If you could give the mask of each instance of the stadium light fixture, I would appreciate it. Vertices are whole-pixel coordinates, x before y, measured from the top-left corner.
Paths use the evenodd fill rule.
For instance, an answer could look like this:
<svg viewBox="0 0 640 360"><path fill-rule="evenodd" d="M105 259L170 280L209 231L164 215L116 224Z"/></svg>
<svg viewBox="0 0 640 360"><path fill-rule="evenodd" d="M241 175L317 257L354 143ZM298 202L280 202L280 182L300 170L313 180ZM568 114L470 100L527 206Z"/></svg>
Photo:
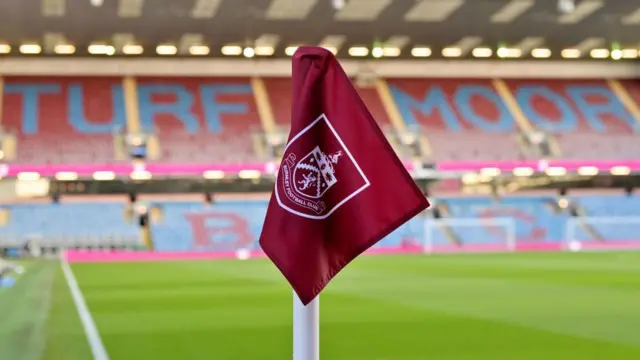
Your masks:
<svg viewBox="0 0 640 360"><path fill-rule="evenodd" d="M255 51L255 55L262 56L271 56L273 55L275 51L274 47L270 46L256 46Z"/></svg>
<svg viewBox="0 0 640 360"><path fill-rule="evenodd" d="M361 46L354 46L356 47L351 47L348 49L348 53L350 56L357 57L363 57L368 55L369 53L369 49L365 47Z"/></svg>
<svg viewBox="0 0 640 360"><path fill-rule="evenodd" d="M466 173L462 175L461 180L463 184L468 185L473 185L479 183L481 180L479 175L475 173Z"/></svg>
<svg viewBox="0 0 640 360"><path fill-rule="evenodd" d="M568 49L563 49L561 52L561 56L564 58L579 58L581 55L580 50L571 48L566 48Z"/></svg>
<svg viewBox="0 0 640 360"><path fill-rule="evenodd" d="M63 172L58 172L55 174L55 178L58 180L63 181L73 181L78 179L78 174L74 172L70 172L62 171Z"/></svg>
<svg viewBox="0 0 640 360"><path fill-rule="evenodd" d="M177 47L173 45L163 44L165 45L160 45L156 47L156 52L158 55L169 56L177 54Z"/></svg>
<svg viewBox="0 0 640 360"><path fill-rule="evenodd" d="M114 47L110 45L98 44L93 44L88 47L88 51L90 54L97 55L114 55L115 53L115 49Z"/></svg>
<svg viewBox="0 0 640 360"><path fill-rule="evenodd" d="M502 47L497 50L497 53L498 57L503 58L517 58L521 56L522 55L522 51L520 49L516 48L510 48Z"/></svg>
<svg viewBox="0 0 640 360"><path fill-rule="evenodd" d="M124 46L123 45L122 51L124 54L129 55L139 55L143 53L143 47L140 45L129 44Z"/></svg>
<svg viewBox="0 0 640 360"><path fill-rule="evenodd" d="M638 57L639 53L637 49L629 48L625 49L622 49L621 51L621 55L623 59L634 59Z"/></svg>
<svg viewBox="0 0 640 360"><path fill-rule="evenodd" d="M402 135L400 138L401 142L405 145L409 146L414 145L417 139L415 134L413 133L408 132L403 134Z"/></svg>
<svg viewBox="0 0 640 360"><path fill-rule="evenodd" d="M615 60L620 60L622 57L622 50L618 49L615 49L611 51L611 58Z"/></svg>
<svg viewBox="0 0 640 360"><path fill-rule="evenodd" d="M340 10L344 8L346 4L345 1L346 0L332 0L332 5L335 10Z"/></svg>
<svg viewBox="0 0 640 360"><path fill-rule="evenodd" d="M593 166L583 166L578 168L578 174L584 176L592 176L597 175L599 171L597 167Z"/></svg>
<svg viewBox="0 0 640 360"><path fill-rule="evenodd" d="M384 47L382 50L384 58L385 57L396 57L400 56L401 52L401 49L397 47Z"/></svg>
<svg viewBox="0 0 640 360"><path fill-rule="evenodd" d="M261 174L260 171L256 170L240 170L238 173L238 177L242 179L257 179L259 178Z"/></svg>
<svg viewBox="0 0 640 360"><path fill-rule="evenodd" d="M206 179L220 179L224 178L225 174L224 171L216 170L208 170L204 172L203 173L203 177Z"/></svg>
<svg viewBox="0 0 640 360"><path fill-rule="evenodd" d="M380 47L374 47L371 52L372 56L375 58L380 58L384 55L383 53L383 49Z"/></svg>
<svg viewBox="0 0 640 360"><path fill-rule="evenodd" d="M593 58L600 59L604 59L609 57L610 53L611 52L607 49L603 48L595 48L597 49L592 49L590 52L590 56Z"/></svg>
<svg viewBox="0 0 640 360"><path fill-rule="evenodd" d="M629 167L627 166L615 166L610 169L610 173L613 175L621 176L625 175L629 175L631 172Z"/></svg>
<svg viewBox="0 0 640 360"><path fill-rule="evenodd" d="M557 204L561 209L565 209L568 207L569 203L569 202L566 198L562 197L557 200Z"/></svg>
<svg viewBox="0 0 640 360"><path fill-rule="evenodd" d="M17 179L23 181L35 181L40 179L40 174L36 172L21 172L17 174Z"/></svg>
<svg viewBox="0 0 640 360"><path fill-rule="evenodd" d="M500 175L501 171L499 168L491 167L487 167L489 168L482 168L480 171L481 175L485 176L494 177Z"/></svg>
<svg viewBox="0 0 640 360"><path fill-rule="evenodd" d="M334 54L334 55L337 54L338 50L336 47L332 46L320 46L322 47ZM295 53L295 50L294 51Z"/></svg>
<svg viewBox="0 0 640 360"><path fill-rule="evenodd" d="M255 55L255 49L251 47L245 47L242 52L244 57L249 58L253 58Z"/></svg>
<svg viewBox="0 0 640 360"><path fill-rule="evenodd" d="M545 169L545 173L550 176L562 176L567 174L567 169L563 167L549 167Z"/></svg>
<svg viewBox="0 0 640 360"><path fill-rule="evenodd" d="M430 48L428 47L413 47L411 51L411 55L414 57L427 57L431 56L432 52Z"/></svg>
<svg viewBox="0 0 640 360"><path fill-rule="evenodd" d="M442 49L442 55L445 57L459 57L462 55L462 51L460 48L456 47L446 47Z"/></svg>
<svg viewBox="0 0 640 360"><path fill-rule="evenodd" d="M34 44L24 44L19 47L19 49L20 53L25 54L39 54L42 50L40 45Z"/></svg>
<svg viewBox="0 0 640 360"><path fill-rule="evenodd" d="M481 58L486 58L491 57L493 53L492 49L485 47L478 47L480 48L475 48L472 50L472 54L474 57Z"/></svg>
<svg viewBox="0 0 640 360"><path fill-rule="evenodd" d="M285 54L288 56L293 56L296 51L298 48L298 46L289 46L285 48Z"/></svg>
<svg viewBox="0 0 640 360"><path fill-rule="evenodd" d="M576 7L575 2L575 0L558 0L557 7L559 12L563 14L569 14L575 11Z"/></svg>
<svg viewBox="0 0 640 360"><path fill-rule="evenodd" d="M194 45L189 47L189 53L194 56L205 56L209 54L210 50L208 46L204 45Z"/></svg>
<svg viewBox="0 0 640 360"><path fill-rule="evenodd" d="M0 54L6 54L10 53L11 49L11 46L7 44L0 44Z"/></svg>
<svg viewBox="0 0 640 360"><path fill-rule="evenodd" d="M516 176L523 177L530 176L534 174L534 169L530 167L517 167L512 170L513 175Z"/></svg>
<svg viewBox="0 0 640 360"><path fill-rule="evenodd" d="M114 180L116 176L114 172L112 171L97 171L93 173L93 178L94 180L103 181Z"/></svg>
<svg viewBox="0 0 640 360"><path fill-rule="evenodd" d="M532 49L531 54L532 57L537 58L549 58L551 55L551 50L546 48L534 48L536 49Z"/></svg>
<svg viewBox="0 0 640 360"><path fill-rule="evenodd" d="M148 180L152 178L152 174L149 171L145 170L137 170L139 171L134 171L130 173L130 178L134 180Z"/></svg>
<svg viewBox="0 0 640 360"><path fill-rule="evenodd" d="M222 47L221 51L223 55L230 56L237 56L241 55L243 51L241 46L234 45L227 45Z"/></svg>
<svg viewBox="0 0 640 360"><path fill-rule="evenodd" d="M67 55L74 54L76 50L75 46L70 44L59 44L54 47L54 51L56 54L63 55Z"/></svg>

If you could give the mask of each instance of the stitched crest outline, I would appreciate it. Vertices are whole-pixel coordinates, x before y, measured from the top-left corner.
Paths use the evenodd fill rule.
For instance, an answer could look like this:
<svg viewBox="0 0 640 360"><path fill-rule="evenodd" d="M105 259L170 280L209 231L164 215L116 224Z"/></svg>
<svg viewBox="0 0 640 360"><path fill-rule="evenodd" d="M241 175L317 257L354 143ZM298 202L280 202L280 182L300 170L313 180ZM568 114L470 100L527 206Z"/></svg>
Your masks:
<svg viewBox="0 0 640 360"><path fill-rule="evenodd" d="M370 186L369 181L325 115L324 113L293 137L285 147L284 156L276 180L275 193L278 204L284 209L291 213L310 219L325 219L346 202ZM327 153L320 145L311 144L311 150L306 153L297 154L290 150L290 146L297 141L304 141L300 138L315 126L318 126L321 122L325 123L336 141L336 146L340 148ZM337 201L328 204L324 196L330 189L340 185L341 174L339 168L339 164L351 162L358 175L362 178L364 184Z"/></svg>

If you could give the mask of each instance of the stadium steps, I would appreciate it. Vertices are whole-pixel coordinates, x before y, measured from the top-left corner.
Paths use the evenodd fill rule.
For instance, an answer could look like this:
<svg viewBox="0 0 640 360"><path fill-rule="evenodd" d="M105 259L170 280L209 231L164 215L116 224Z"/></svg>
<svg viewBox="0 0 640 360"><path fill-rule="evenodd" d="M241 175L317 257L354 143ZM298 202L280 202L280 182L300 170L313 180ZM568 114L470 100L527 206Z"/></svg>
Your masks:
<svg viewBox="0 0 640 360"><path fill-rule="evenodd" d="M403 134L408 132L407 126L399 111L393 99L387 82L383 79L378 79L376 82L376 89L387 114L397 134ZM421 132L418 138L420 153L416 160L420 160L430 158L433 153L431 145L426 135Z"/></svg>
<svg viewBox="0 0 640 360"><path fill-rule="evenodd" d="M157 160L160 158L161 150L160 142L157 136L153 135L149 135L147 138L146 142L147 146L147 158L150 160Z"/></svg>
<svg viewBox="0 0 640 360"><path fill-rule="evenodd" d="M396 154L401 158L402 158L403 153L401 145L398 143L396 135L388 131L384 131L385 137L389 143Z"/></svg>
<svg viewBox="0 0 640 360"><path fill-rule="evenodd" d="M271 105L265 84L263 79L257 77L251 78L251 86L262 129L261 133L256 133L252 134L253 145L255 154L261 159L267 158L267 151L266 151L264 138L268 139L275 136L276 132L276 123L274 114Z"/></svg>
<svg viewBox="0 0 640 360"><path fill-rule="evenodd" d="M521 132L527 134L536 130L526 117L506 83L500 79L493 79L493 85L497 92L515 121ZM550 134L545 134L548 142L551 154L555 157L561 155L560 147L556 137ZM528 155L528 148L519 138L518 144L522 152L523 153Z"/></svg>
<svg viewBox="0 0 640 360"><path fill-rule="evenodd" d="M640 107L633 99L627 90L619 81L615 80L607 80L609 87L619 100L634 118L640 126Z"/></svg>
<svg viewBox="0 0 640 360"><path fill-rule="evenodd" d="M459 246L464 245L462 241L449 226L450 225L438 223L438 229L444 234L446 239L451 243ZM442 203L438 203L436 206L441 216L445 218L452 216L451 212L448 206Z"/></svg>
<svg viewBox="0 0 640 360"><path fill-rule="evenodd" d="M132 133L140 133L141 131L138 100L137 83L135 77L125 77L122 81L122 85L124 94L127 132Z"/></svg>
<svg viewBox="0 0 640 360"><path fill-rule="evenodd" d="M260 133L252 132L251 137L253 146L254 154L260 159L266 159L267 157L267 153L265 143L262 138L264 138Z"/></svg>
<svg viewBox="0 0 640 360"><path fill-rule="evenodd" d="M126 127L127 133L142 133L143 131L150 131L153 129L142 129L139 112L139 107L137 87L138 87L136 78L132 77L125 77L122 81L122 85L125 99ZM161 152L160 142L157 136L152 134L147 134L146 142L147 146L147 159L152 160L156 160L160 158ZM125 160L128 158L123 135L117 135L114 140L115 159L119 160Z"/></svg>
<svg viewBox="0 0 640 360"><path fill-rule="evenodd" d="M604 242L605 240L603 235L591 224L583 222L579 222L578 224L580 228L589 238L598 242ZM586 210L579 204L574 204L573 209L572 207L573 216L580 217L584 217L589 216Z"/></svg>
<svg viewBox="0 0 640 360"><path fill-rule="evenodd" d="M2 148L3 154L3 160L11 160L15 159L17 151L17 140L14 134L3 134Z"/></svg>
<svg viewBox="0 0 640 360"><path fill-rule="evenodd" d="M125 145L125 138L124 134L116 134L113 138L114 154L114 158L118 161L122 161L127 160L127 157Z"/></svg>
<svg viewBox="0 0 640 360"><path fill-rule="evenodd" d="M2 158L5 160L13 160L16 155L16 145L17 141L15 135L9 134L2 134L3 138L2 145L2 150L3 154ZM3 103L4 93L4 80L0 75L0 126L2 126Z"/></svg>
<svg viewBox="0 0 640 360"><path fill-rule="evenodd" d="M143 240L143 244L148 248L146 249L153 251L154 249L153 241L150 229L147 227L141 227L140 230L140 235Z"/></svg>

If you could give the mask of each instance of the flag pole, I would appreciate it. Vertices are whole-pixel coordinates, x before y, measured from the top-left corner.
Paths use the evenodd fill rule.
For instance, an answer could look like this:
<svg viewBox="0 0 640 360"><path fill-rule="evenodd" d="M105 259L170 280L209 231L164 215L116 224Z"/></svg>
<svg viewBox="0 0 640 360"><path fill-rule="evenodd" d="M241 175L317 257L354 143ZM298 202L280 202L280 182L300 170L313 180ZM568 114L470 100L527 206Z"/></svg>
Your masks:
<svg viewBox="0 0 640 360"><path fill-rule="evenodd" d="M294 290L293 295L293 360L319 360L319 295L305 307Z"/></svg>

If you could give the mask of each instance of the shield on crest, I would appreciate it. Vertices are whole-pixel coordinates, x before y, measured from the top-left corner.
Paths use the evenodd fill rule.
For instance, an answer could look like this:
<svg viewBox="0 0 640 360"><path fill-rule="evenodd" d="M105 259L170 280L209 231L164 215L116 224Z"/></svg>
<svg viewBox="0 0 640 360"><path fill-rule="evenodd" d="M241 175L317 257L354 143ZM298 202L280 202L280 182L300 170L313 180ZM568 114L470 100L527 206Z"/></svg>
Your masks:
<svg viewBox="0 0 640 360"><path fill-rule="evenodd" d="M316 199L320 198L327 190L338 182L333 165L339 161L340 152L327 156L317 145L311 152L304 157L296 164L293 175L294 183L294 189L301 195L309 198Z"/></svg>

